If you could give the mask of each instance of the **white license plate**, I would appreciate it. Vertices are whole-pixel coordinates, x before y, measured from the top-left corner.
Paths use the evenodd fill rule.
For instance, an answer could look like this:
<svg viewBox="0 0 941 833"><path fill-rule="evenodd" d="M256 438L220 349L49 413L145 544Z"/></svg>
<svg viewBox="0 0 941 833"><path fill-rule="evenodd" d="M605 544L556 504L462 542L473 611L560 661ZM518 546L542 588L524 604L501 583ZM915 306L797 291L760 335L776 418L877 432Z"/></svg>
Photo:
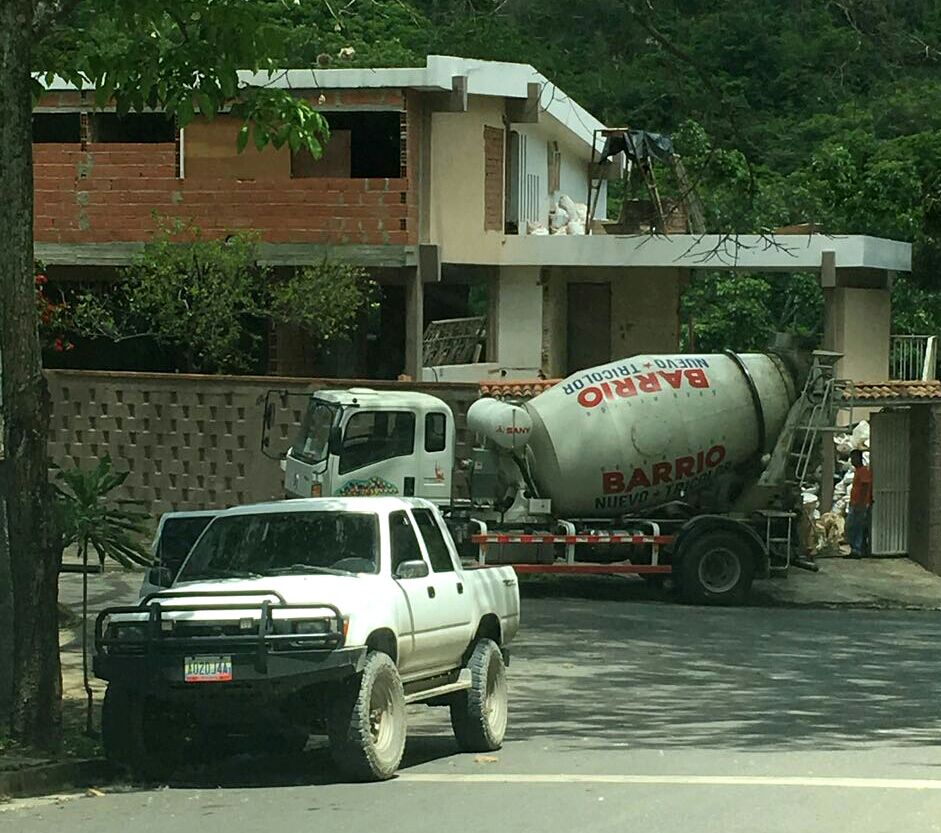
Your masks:
<svg viewBox="0 0 941 833"><path fill-rule="evenodd" d="M232 680L232 661L230 656L197 656L195 657L186 657L184 661L184 681L188 683L223 682Z"/></svg>

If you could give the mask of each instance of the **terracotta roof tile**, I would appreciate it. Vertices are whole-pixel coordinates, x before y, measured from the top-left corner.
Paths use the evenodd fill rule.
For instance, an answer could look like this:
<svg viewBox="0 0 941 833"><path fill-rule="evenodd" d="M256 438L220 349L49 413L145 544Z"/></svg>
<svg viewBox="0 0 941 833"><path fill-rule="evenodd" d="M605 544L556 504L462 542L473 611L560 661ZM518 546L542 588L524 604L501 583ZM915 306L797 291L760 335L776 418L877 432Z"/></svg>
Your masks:
<svg viewBox="0 0 941 833"><path fill-rule="evenodd" d="M888 381L882 382L856 383L854 387L846 393L847 398L853 398L857 400L941 400L941 382L937 381L928 382L914 381Z"/></svg>
<svg viewBox="0 0 941 833"><path fill-rule="evenodd" d="M560 380L534 380L530 381L500 382L484 382L480 384L479 390L482 397L525 399L533 398L557 384Z"/></svg>

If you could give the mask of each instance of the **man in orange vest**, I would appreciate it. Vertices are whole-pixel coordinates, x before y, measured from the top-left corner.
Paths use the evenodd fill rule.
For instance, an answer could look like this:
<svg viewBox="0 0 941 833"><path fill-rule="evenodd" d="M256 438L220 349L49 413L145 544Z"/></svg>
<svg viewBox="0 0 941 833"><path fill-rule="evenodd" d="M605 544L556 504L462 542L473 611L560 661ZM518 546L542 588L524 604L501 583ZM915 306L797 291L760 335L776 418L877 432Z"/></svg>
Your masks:
<svg viewBox="0 0 941 833"><path fill-rule="evenodd" d="M846 524L846 538L851 550L850 558L860 558L868 554L872 497L872 474L870 468L864 464L863 452L857 449L851 452L851 462L854 468L854 476L850 493L848 514Z"/></svg>

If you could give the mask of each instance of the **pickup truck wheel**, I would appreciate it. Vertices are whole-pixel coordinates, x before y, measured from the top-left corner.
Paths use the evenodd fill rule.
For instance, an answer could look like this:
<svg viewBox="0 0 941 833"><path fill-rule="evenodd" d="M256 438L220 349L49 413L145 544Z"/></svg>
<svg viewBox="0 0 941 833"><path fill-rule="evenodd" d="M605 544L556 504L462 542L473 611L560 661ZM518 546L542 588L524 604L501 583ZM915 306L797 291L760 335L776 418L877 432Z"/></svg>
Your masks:
<svg viewBox="0 0 941 833"><path fill-rule="evenodd" d="M723 530L704 533L684 547L680 569L680 588L683 599L690 604L724 605L740 604L745 598L754 578L755 560L747 544L739 535Z"/></svg>
<svg viewBox="0 0 941 833"><path fill-rule="evenodd" d="M173 774L180 761L181 743L174 743L177 733L157 726L148 716L151 712L147 707L143 697L134 689L108 684L102 708L102 742L107 759L130 773L132 777L147 781L164 780Z"/></svg>
<svg viewBox="0 0 941 833"><path fill-rule="evenodd" d="M331 752L335 762L347 774L359 780L371 781L386 780L393 776L397 770L404 751L407 729L406 707L403 688L395 664L388 655L376 652L368 654L363 671L354 683L341 686L331 707L328 724Z"/></svg>
<svg viewBox="0 0 941 833"><path fill-rule="evenodd" d="M489 639L481 639L476 644L467 665L472 675L471 688L454 696L450 708L451 721L455 737L461 749L465 751L484 752L499 749L502 745L507 724L508 706L508 691L505 668L501 651L495 642Z"/></svg>

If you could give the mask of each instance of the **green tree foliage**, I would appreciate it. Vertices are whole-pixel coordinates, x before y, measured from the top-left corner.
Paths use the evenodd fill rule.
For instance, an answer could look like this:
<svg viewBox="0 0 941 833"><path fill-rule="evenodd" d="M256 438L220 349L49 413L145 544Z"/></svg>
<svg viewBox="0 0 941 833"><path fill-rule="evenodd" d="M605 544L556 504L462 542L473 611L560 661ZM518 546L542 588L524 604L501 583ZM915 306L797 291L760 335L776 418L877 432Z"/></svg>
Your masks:
<svg viewBox="0 0 941 833"><path fill-rule="evenodd" d="M181 371L234 373L251 371L260 364L264 325L286 324L296 327L316 343L324 345L349 333L374 296L375 287L363 269L331 259L276 280L270 269L257 265L257 235L239 232L222 239L206 239L197 226L177 220L162 222L157 233L112 287L81 292L70 306L71 325L78 337L102 337L117 342L149 337L181 357Z"/></svg>
<svg viewBox="0 0 941 833"><path fill-rule="evenodd" d="M369 279L366 270L350 264L326 259L317 265L303 268L287 278L270 284L270 295L266 306L272 321L295 326L316 342L327 344L350 333L362 313L376 302L377 285Z"/></svg>
<svg viewBox="0 0 941 833"><path fill-rule="evenodd" d="M178 349L184 357L184 370L192 372L235 372L249 370L261 336L251 322L262 314L267 271L256 266L255 238L245 234L234 234L225 239L205 239L197 227L177 221L163 225L152 241L148 242L123 274L122 279L105 291L86 291L74 305L74 324L79 334L120 341L149 336L162 345Z"/></svg>

